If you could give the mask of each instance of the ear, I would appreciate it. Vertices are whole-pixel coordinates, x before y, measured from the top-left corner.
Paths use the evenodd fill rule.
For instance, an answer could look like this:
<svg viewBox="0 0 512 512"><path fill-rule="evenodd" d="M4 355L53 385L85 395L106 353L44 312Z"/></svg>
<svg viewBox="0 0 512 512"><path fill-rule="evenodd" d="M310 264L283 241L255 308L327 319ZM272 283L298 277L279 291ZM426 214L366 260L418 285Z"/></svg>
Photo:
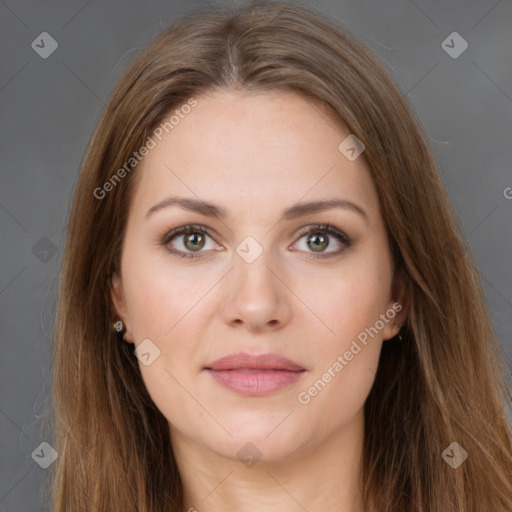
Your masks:
<svg viewBox="0 0 512 512"><path fill-rule="evenodd" d="M395 274L392 289L392 297L388 305L387 316L391 317L394 312L394 317L386 324L383 333L383 339L386 340L396 336L398 332L396 325L404 324L408 314L409 304L408 296L406 286L406 280L403 272L399 271Z"/></svg>
<svg viewBox="0 0 512 512"><path fill-rule="evenodd" d="M125 331L124 338L126 342L133 343L130 322L126 306L121 278L120 278L116 272L113 272L110 283L112 304L113 302L114 314L121 319L125 327Z"/></svg>

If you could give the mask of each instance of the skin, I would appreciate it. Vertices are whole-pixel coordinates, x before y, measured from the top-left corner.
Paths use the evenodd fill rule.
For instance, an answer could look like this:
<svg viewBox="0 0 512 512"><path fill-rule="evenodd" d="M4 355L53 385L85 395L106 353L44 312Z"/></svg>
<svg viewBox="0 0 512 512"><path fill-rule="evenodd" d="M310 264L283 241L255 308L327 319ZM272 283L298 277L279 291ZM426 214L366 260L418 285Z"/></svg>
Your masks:
<svg viewBox="0 0 512 512"><path fill-rule="evenodd" d="M197 97L198 105L149 152L137 169L137 180L129 213L120 270L112 279L113 302L126 328L125 340L136 345L149 338L161 352L151 365L138 364L149 394L169 423L171 441L184 486L186 510L303 511L363 511L356 479L363 446L364 421L363 406L375 378L382 341L398 334L395 325L404 322L406 307L380 330L326 386L305 405L297 397L325 373L359 335L397 302L404 304L402 286L393 279L392 259L377 194L363 156L350 162L337 147L350 134L320 106L291 92L254 93L223 91ZM289 358L306 369L298 382L265 396L245 396L220 386L203 367L219 358L240 351L256 354L274 352ZM228 210L229 216L221 221L171 205L145 217L149 208L173 194L211 202ZM351 201L366 211L367 219L349 208L325 210L292 220L281 220L282 211L293 204L334 197ZM208 227L213 231L197 247L180 234L166 246L197 256L193 261L170 253L161 239L172 229L191 223ZM329 247L306 244L316 233L297 235L300 228L328 222L353 239L350 248L327 233ZM250 235L263 247L263 254L249 264L235 250ZM260 451L258 463L249 468L236 455L248 441ZM316 260L314 254L334 255Z"/></svg>

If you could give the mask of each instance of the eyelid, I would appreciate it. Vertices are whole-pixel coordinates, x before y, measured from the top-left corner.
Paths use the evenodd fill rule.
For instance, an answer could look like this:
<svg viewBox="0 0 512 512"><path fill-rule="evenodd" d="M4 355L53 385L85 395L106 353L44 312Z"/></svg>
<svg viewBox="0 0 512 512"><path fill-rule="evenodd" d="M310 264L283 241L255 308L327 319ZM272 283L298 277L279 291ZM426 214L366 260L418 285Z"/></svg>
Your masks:
<svg viewBox="0 0 512 512"><path fill-rule="evenodd" d="M212 237L212 230L205 226L198 224L187 224L170 230L164 235L162 239L162 243L168 244L171 239L177 236L185 234L191 231L197 231L208 235L208 236Z"/></svg>

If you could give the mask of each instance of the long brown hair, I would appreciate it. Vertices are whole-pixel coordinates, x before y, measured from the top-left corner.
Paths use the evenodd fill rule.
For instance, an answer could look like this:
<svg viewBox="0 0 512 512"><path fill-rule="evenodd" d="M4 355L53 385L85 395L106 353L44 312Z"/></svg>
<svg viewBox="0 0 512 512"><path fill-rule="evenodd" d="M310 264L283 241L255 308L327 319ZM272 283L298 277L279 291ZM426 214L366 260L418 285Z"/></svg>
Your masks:
<svg viewBox="0 0 512 512"><path fill-rule="evenodd" d="M366 510L381 512L503 512L512 510L512 434L504 409L512 398L504 380L505 362L489 314L483 290L462 229L447 198L428 139L401 92L379 62L355 37L310 7L279 2L259 3L242 7L195 11L173 24L140 53L115 90L91 140L81 169L70 216L58 293L58 306L54 337L53 420L58 458L52 467L53 512L107 511L140 512L181 511L184 505L182 484L170 444L168 422L148 396L132 346L118 341L111 327L115 314L111 299L110 276L117 270L137 165L112 182L112 177L128 161L172 110L211 89L291 90L325 107L366 146L364 154L377 190L394 257L396 276L404 280L409 311L401 340L384 341L375 382L365 404L365 433L361 481ZM455 441L468 453L468 458L454 470L440 455ZM94 193L111 179L107 194Z"/></svg>

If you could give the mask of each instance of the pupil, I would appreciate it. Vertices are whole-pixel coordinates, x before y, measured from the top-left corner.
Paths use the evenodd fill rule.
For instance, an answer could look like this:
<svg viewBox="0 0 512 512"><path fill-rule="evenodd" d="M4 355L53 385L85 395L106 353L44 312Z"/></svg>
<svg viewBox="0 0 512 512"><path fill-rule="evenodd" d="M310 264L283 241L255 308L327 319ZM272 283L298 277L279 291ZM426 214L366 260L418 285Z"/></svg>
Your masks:
<svg viewBox="0 0 512 512"><path fill-rule="evenodd" d="M187 243L196 244L199 242L199 249L200 248L203 246L200 244L200 240L202 237L202 235L200 234L192 233L194 234L190 234L187 238ZM192 245L192 247L188 247L193 249L198 247L197 245Z"/></svg>
<svg viewBox="0 0 512 512"><path fill-rule="evenodd" d="M311 243L313 243L314 247L312 248L317 248L324 249L328 246L328 241L326 244L326 237L322 235L316 234L310 238L310 243L313 239L315 241ZM319 239L322 240L323 238L323 244L320 240L320 245L317 244L317 243Z"/></svg>

